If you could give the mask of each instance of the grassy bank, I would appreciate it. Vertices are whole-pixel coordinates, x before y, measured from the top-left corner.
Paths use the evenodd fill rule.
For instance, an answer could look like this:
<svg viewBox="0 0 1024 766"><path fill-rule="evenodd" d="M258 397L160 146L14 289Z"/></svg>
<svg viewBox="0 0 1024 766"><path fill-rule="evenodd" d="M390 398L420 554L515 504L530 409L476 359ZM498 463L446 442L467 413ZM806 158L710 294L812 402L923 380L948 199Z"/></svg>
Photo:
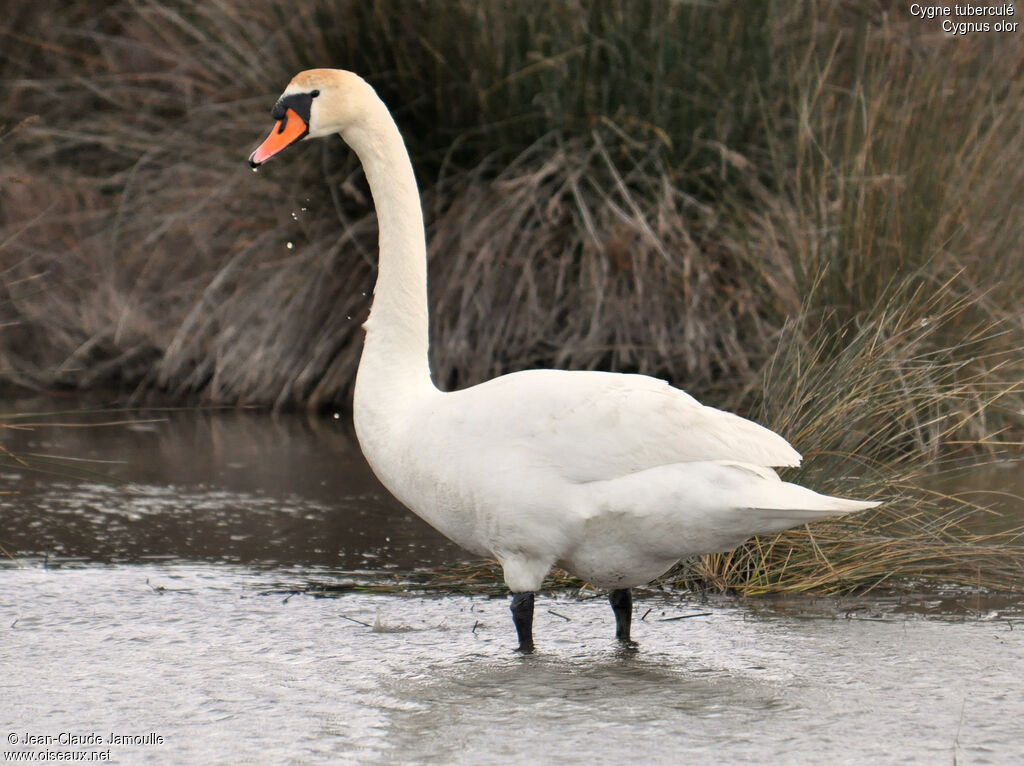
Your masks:
<svg viewBox="0 0 1024 766"><path fill-rule="evenodd" d="M529 366L604 368L661 375L710 403L750 415L785 434L808 458L798 477L818 490L893 500L859 528L828 526L841 541L830 547L803 530L703 563L702 579L748 590L790 587L764 572L790 572L804 559L809 587L864 585L886 575L970 572L1003 555L1012 538L970 540L952 534L971 504L924 493L920 478L942 461L1020 453L1024 330L1018 294L1024 279L1024 137L1021 33L944 37L936 25L875 4L607 2L390 2L60 3L18 3L0 24L5 132L0 139L0 379L34 387L109 388L218 402L313 408L347 407L374 273L375 219L358 165L339 140L303 146L254 176L243 160L269 128L269 107L293 72L310 66L335 65L363 72L391 107L409 144L422 188L430 242L433 363L438 382L451 388ZM945 533L967 545L953 566L893 552L894 539L911 552L933 542L952 556ZM877 566L837 566L842 551L854 551Z"/></svg>

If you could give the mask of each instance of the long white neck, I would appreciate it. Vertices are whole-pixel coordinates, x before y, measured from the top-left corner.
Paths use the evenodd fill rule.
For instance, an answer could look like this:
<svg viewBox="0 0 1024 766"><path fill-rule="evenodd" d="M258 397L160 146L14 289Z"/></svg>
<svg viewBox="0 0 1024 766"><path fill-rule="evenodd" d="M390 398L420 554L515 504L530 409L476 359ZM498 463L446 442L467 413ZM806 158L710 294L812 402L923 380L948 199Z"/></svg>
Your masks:
<svg viewBox="0 0 1024 766"><path fill-rule="evenodd" d="M379 266L371 312L365 324L366 338L357 376L355 394L357 429L365 432L363 426L382 429L388 419L400 417L404 405L424 394L438 392L431 380L428 355L428 313L426 245L420 199L410 159L398 129L383 103L374 97L375 102L362 121L344 132L343 138L359 156L374 200L379 225Z"/></svg>

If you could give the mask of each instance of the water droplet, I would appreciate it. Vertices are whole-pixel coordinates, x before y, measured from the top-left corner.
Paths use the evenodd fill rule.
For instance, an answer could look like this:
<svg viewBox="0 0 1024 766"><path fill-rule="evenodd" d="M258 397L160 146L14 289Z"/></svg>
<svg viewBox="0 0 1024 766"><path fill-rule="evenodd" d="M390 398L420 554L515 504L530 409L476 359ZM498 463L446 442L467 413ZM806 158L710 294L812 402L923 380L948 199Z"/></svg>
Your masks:
<svg viewBox="0 0 1024 766"><path fill-rule="evenodd" d="M301 211L304 212L305 212L309 209L306 207L301 207Z"/></svg>
<svg viewBox="0 0 1024 766"><path fill-rule="evenodd" d="M333 414L333 418L336 420L340 419L340 414L336 412L334 413Z"/></svg>
<svg viewBox="0 0 1024 766"><path fill-rule="evenodd" d="M293 242L290 241L286 243L286 248L290 250L294 248L294 246Z"/></svg>
<svg viewBox="0 0 1024 766"><path fill-rule="evenodd" d="M352 315L347 315L347 319L350 320L352 319Z"/></svg>
<svg viewBox="0 0 1024 766"><path fill-rule="evenodd" d="M258 167L252 167L251 169L253 173L257 173L259 169Z"/></svg>
<svg viewBox="0 0 1024 766"><path fill-rule="evenodd" d="M292 212L291 215L293 219L294 220L298 220L298 213L294 212Z"/></svg>

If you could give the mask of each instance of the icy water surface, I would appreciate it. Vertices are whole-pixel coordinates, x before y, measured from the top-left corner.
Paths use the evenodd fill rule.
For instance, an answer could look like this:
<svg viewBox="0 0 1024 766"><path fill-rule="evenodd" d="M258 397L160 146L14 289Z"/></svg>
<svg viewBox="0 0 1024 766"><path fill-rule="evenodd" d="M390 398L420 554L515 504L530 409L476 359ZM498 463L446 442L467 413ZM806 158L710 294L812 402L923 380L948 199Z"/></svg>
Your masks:
<svg viewBox="0 0 1024 766"><path fill-rule="evenodd" d="M641 650L626 654L614 644L612 614L603 598L543 597L537 601L537 654L518 656L506 598L391 596L342 589L328 599L303 591L312 583L344 584L463 558L459 550L398 507L369 475L343 424L239 414L173 416L166 422L104 428L3 431L3 446L19 454L56 454L103 461L80 466L105 475L71 478L65 466L49 477L8 467L0 478L0 544L10 556L0 570L0 730L5 750L53 760L66 751L126 764L290 763L419 764L822 763L1024 763L1024 613L1018 603L967 593L926 593L897 600L712 600L653 593L637 597L634 633Z"/></svg>
<svg viewBox="0 0 1024 766"><path fill-rule="evenodd" d="M512 650L507 601L480 597L412 598L358 594L326 599L266 592L280 586L280 578L234 566L142 565L45 570L36 566L3 573L3 734L112 733L161 736L161 745L99 746L120 763L721 763L754 762L809 763L953 763L1019 763L1024 715L1019 685L1024 669L1024 619L1019 617L947 622L901 616L875 620L754 612L742 606L643 601L653 613L635 629L642 651L625 655L610 640L611 614L603 600L544 599L538 606L538 654L520 658ZM692 612L709 615L665 622L659 620Z"/></svg>

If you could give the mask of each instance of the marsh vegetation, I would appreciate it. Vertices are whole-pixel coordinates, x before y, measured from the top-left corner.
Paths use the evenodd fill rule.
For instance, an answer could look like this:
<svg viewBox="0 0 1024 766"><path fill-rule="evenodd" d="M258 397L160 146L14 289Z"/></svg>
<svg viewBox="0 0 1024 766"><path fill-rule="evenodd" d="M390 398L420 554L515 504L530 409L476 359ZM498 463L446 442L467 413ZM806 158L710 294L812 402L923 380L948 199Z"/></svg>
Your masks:
<svg viewBox="0 0 1024 766"><path fill-rule="evenodd" d="M300 147L289 162L250 174L244 158L267 130L269 107L295 70L336 65L363 73L390 105L409 145L424 196L430 251L433 365L439 385L459 388L503 372L539 366L634 371L664 377L710 404L740 412L781 432L806 456L797 480L826 493L887 499L884 507L853 519L800 529L688 566L685 577L740 591L865 588L898 577L942 578L1006 588L1022 581L1020 522L981 535L967 522L986 504L928 489L933 472L948 465L1020 458L1024 397L1024 326L1018 293L1024 278L1022 35L977 34L954 38L885 4L604 2L541 0L530 5L454 2L78 2L17 3L1 22L4 123L0 144L0 379L23 387L116 388L128 399L156 394L167 399L320 410L347 408L374 274L375 216L357 163L340 141Z"/></svg>

